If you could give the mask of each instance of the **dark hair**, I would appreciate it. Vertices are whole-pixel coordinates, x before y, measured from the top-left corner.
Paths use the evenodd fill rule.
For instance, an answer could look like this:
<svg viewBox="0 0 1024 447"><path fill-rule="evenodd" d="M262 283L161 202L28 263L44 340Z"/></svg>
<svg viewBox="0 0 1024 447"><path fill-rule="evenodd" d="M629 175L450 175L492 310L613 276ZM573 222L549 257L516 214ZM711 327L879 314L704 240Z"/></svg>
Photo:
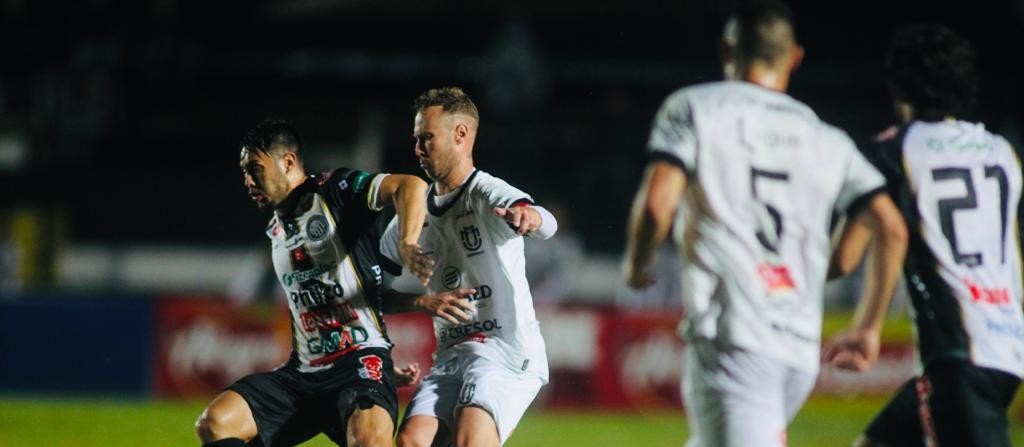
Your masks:
<svg viewBox="0 0 1024 447"><path fill-rule="evenodd" d="M429 107L436 106L441 106L443 111L450 113L464 114L470 116L479 121L479 113L477 107L465 92L461 88L455 87L443 87L429 90L423 93L414 100L413 105L414 111L419 112Z"/></svg>
<svg viewBox="0 0 1024 447"><path fill-rule="evenodd" d="M905 101L914 107L916 116L927 119L939 119L947 115L968 112L974 105L978 92L978 80L974 63L975 53L970 43L945 26L937 24L914 24L898 30L894 36L886 58L886 67L889 86L894 99Z"/></svg>
<svg viewBox="0 0 1024 447"><path fill-rule="evenodd" d="M792 11L786 3L776 0L757 0L749 2L742 3L731 17L735 23L737 35L736 50L741 57L750 60L774 61L785 53L788 49L790 44L795 41L795 29ZM779 33L780 29L776 28L779 24L785 25L784 34Z"/></svg>
<svg viewBox="0 0 1024 447"><path fill-rule="evenodd" d="M291 123L281 119L267 118L248 131L242 138L240 144L241 149L245 150L262 152L268 154L278 147L290 150L297 154L301 154L302 144L301 138L296 130L292 127Z"/></svg>

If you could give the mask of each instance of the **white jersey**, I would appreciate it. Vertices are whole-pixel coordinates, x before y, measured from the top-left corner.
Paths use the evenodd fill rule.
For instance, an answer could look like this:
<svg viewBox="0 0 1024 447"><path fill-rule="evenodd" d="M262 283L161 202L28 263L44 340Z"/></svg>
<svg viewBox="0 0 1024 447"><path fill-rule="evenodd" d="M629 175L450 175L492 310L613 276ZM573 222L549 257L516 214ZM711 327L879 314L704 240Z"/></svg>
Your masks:
<svg viewBox="0 0 1024 447"><path fill-rule="evenodd" d="M801 370L814 371L818 369L824 285L830 249L829 226L833 210L857 208L884 186L884 178L869 164L843 132L821 121L809 107L785 94L744 82L719 82L682 89L667 98L656 117L649 143L653 158L675 163L687 172L688 188L674 227L682 261L682 283L686 321L682 330L688 339L709 339L721 346L739 347L769 356Z"/></svg>
<svg viewBox="0 0 1024 447"><path fill-rule="evenodd" d="M433 318L436 338L435 364L443 364L454 356L471 353L493 360L518 373L536 374L546 382L548 371L545 347L534 311L531 293L526 279L523 238L515 233L504 219L495 214L494 208L533 202L530 196L499 179L476 169L446 203L440 206L435 203L435 188L431 188L427 196L428 210L420 241L423 250L436 261L435 272L427 288L431 294L463 288L476 288L477 294L468 299L475 304L475 314L469 323L452 324L441 318ZM392 220L381 241L381 252L394 262L399 263L397 221Z"/></svg>
<svg viewBox="0 0 1024 447"><path fill-rule="evenodd" d="M925 365L940 359L969 359L974 365L998 369L1020 377L1024 376L1024 315L1022 311L1022 281L1017 219L1022 187L1021 168L1016 155L1005 139L990 133L980 124L949 120L938 122L914 122L889 141L884 142L876 156L907 221L911 236L905 271L910 295L914 308L921 357Z"/></svg>
<svg viewBox="0 0 1024 447"><path fill-rule="evenodd" d="M379 292L383 279L377 257L380 236L391 214L382 213L375 203L379 185L384 176L342 168L329 173L309 177L293 194L304 194L311 204L308 210L294 218L283 218L276 211L266 230L271 241L273 262L279 280L287 294L292 323L293 350L289 364L302 372L312 372L331 368L336 359L364 348L391 348L381 316Z"/></svg>

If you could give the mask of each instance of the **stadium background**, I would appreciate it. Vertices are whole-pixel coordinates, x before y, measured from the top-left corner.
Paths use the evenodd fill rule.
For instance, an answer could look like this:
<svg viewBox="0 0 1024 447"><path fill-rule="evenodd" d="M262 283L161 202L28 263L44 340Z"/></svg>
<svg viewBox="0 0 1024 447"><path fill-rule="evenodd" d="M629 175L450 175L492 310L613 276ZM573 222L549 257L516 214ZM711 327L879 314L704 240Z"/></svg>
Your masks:
<svg viewBox="0 0 1024 447"><path fill-rule="evenodd" d="M287 324L267 261L262 217L245 196L237 166L237 140L247 128L269 115L292 119L305 137L310 171L349 165L369 170L419 172L412 156L410 100L422 90L441 85L463 85L482 109L482 128L475 155L478 166L519 186L559 212L563 229L549 245L531 244L530 273L552 360L553 379L508 445L681 445L686 436L677 390L680 342L673 337L679 285L669 281L641 296L623 290L618 278L626 211L645 160L643 148L651 118L663 97L680 86L719 79L715 42L732 1L444 1L282 0L206 2L195 0L44 2L0 0L0 291L0 445L192 445L192 420L220 386L250 370L273 366L287 350ZM798 36L809 54L791 84L791 94L862 142L893 122L881 73L882 54L895 26L929 19L943 21L972 39L978 49L983 94L976 118L1019 144L1024 115L1018 61L1024 30L1024 4L1014 1L795 2ZM818 389L790 432L791 446L843 445L860 431L894 386L911 372L910 332L903 302L897 301L888 325L884 361L868 375L852 376L824 370ZM429 361L429 321L417 315L390 319L400 361ZM829 287L826 333L842 327L856 286L849 281ZM1015 445L1024 445L1024 412L1012 410Z"/></svg>

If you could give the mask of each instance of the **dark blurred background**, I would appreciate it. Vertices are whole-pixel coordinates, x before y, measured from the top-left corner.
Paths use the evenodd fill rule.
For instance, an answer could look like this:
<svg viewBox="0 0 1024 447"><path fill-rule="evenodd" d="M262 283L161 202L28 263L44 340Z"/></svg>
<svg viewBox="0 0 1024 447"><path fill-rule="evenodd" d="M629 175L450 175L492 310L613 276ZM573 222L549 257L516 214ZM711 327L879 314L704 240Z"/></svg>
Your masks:
<svg viewBox="0 0 1024 447"><path fill-rule="evenodd" d="M478 166L521 187L542 201L562 201L589 251L617 255L623 242L625 213L642 167L648 126L661 100L677 87L719 79L716 45L722 22L735 1L418 1L362 0L244 1L153 0L126 2L91 0L68 3L2 0L0 30L0 179L4 209L31 207L45 210L42 221L65 242L88 241L232 245L262 242L262 219L243 193L237 162L239 136L267 115L292 119L307 141L312 171L325 170L347 163L364 169L419 173L412 156L410 101L423 89L445 85L464 86L482 109L482 129L476 152ZM792 83L791 94L812 106L821 116L862 140L893 122L881 74L882 57L894 26L916 21L941 20L970 38L978 48L984 90L979 116L990 128L1017 136L1021 122L1019 56L1024 38L1024 9L1019 2L839 1L794 2L799 36L808 56Z"/></svg>

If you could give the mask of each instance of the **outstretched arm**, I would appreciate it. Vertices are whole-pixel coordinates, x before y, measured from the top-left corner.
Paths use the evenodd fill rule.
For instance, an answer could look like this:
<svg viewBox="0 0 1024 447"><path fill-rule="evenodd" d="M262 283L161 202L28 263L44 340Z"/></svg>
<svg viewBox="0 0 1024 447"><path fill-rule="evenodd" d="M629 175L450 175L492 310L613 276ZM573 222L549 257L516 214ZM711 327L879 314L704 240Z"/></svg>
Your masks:
<svg viewBox="0 0 1024 447"><path fill-rule="evenodd" d="M863 371L871 367L877 361L880 344L881 327L895 288L898 282L907 246L908 236L905 223L898 209L887 194L877 194L859 216L851 221L844 232L850 233L850 237L843 237L835 252L855 251L857 245L863 253L863 246L874 236L868 259L866 283L849 329L835 337L827 346L824 357L836 367L850 370Z"/></svg>
<svg viewBox="0 0 1024 447"><path fill-rule="evenodd" d="M496 215L504 219L513 229L517 234L522 236L527 235L542 239L547 239L554 235L557 231L558 226L557 221L551 213L542 207L537 205L522 204L518 206L514 206L507 208L494 208Z"/></svg>
<svg viewBox="0 0 1024 447"><path fill-rule="evenodd" d="M383 311L387 314L391 314L418 311L425 313L433 317L440 317L454 324L470 321L475 307L469 303L468 298L477 293L476 289L457 289L452 291L443 292L438 294L413 294L390 290L385 291L383 299Z"/></svg>
<svg viewBox="0 0 1024 447"><path fill-rule="evenodd" d="M381 181L377 203L392 204L395 208L398 217L399 239L399 255L404 265L419 279L422 284L426 285L432 275L434 261L424 254L419 244L419 238L423 227L426 210L426 198L427 184L418 177L410 175L390 174Z"/></svg>
<svg viewBox="0 0 1024 447"><path fill-rule="evenodd" d="M653 284L655 280L647 269L654 263L656 247L665 240L671 227L680 200L686 188L686 175L678 165L665 161L659 160L649 164L632 205L627 236L627 249L624 275L629 286L635 289L643 289Z"/></svg>

